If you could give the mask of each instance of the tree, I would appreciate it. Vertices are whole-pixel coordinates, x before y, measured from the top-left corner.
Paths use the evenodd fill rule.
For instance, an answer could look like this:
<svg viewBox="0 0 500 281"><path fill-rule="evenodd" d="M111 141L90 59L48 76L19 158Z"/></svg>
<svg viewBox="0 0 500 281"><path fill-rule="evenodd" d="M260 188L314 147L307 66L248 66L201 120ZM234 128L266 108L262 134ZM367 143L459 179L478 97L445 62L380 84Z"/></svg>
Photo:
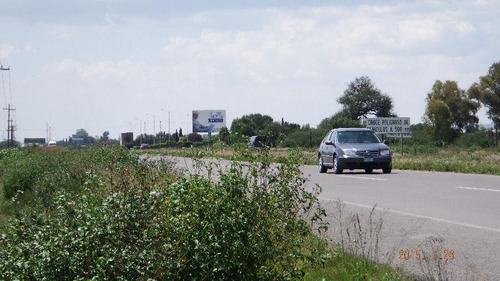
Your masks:
<svg viewBox="0 0 500 281"><path fill-rule="evenodd" d="M257 113L257 114L244 115L240 118L234 119L231 125L231 132L241 134L247 136L251 136L259 134L264 134L265 132L273 122L273 118L267 115L262 115Z"/></svg>
<svg viewBox="0 0 500 281"><path fill-rule="evenodd" d="M100 136L100 141L105 142L107 142L109 139L109 133L110 135L109 131L105 131L105 133L104 131L101 137Z"/></svg>
<svg viewBox="0 0 500 281"><path fill-rule="evenodd" d="M182 138L182 130L181 128L179 132L178 133L177 128L175 132L172 136L173 140L176 142L177 142L181 139L179 138Z"/></svg>
<svg viewBox="0 0 500 281"><path fill-rule="evenodd" d="M466 127L476 127L478 122L476 114L480 106L478 102L474 101L468 96L464 90L459 88L456 81L450 81L442 82L437 80L434 84L430 93L428 93L427 102L434 100L438 100L442 101L447 105L451 115L451 125L457 134L461 133Z"/></svg>
<svg viewBox="0 0 500 281"><path fill-rule="evenodd" d="M81 129L77 129L76 131L76 135L80 135L84 138L89 136L88 132L84 129L83 128Z"/></svg>
<svg viewBox="0 0 500 281"><path fill-rule="evenodd" d="M470 87L469 92L469 96L478 100L485 106L488 108L487 113L489 118L493 121L497 134L500 127L500 61L491 65L489 69L488 74L480 77L479 83L475 83Z"/></svg>
<svg viewBox="0 0 500 281"><path fill-rule="evenodd" d="M392 117L396 115L392 113L393 107L392 102L392 98L387 95L383 94L380 90L376 88L374 84L368 76L362 76L349 83L347 88L342 96L337 101L344 106L342 109L351 120L358 120L362 117L366 117L369 115L374 115L378 117Z"/></svg>
<svg viewBox="0 0 500 281"><path fill-rule="evenodd" d="M82 128L83 129L77 129L76 131L76 135L79 135L83 137L83 140L85 144L90 144L95 143L95 138L89 135L87 131L86 130Z"/></svg>
<svg viewBox="0 0 500 281"><path fill-rule="evenodd" d="M226 144L229 144L229 138L230 136L229 131L226 126L222 127L219 133L219 137L220 141Z"/></svg>
<svg viewBox="0 0 500 281"><path fill-rule="evenodd" d="M241 134L247 136L251 136L256 134L256 125L249 118L245 118L245 116L241 117L243 118L238 118L234 119L231 125L231 132Z"/></svg>
<svg viewBox="0 0 500 281"><path fill-rule="evenodd" d="M453 136L453 131L451 127L452 123L451 118L451 113L450 109L447 104L443 101L438 99L433 99L428 101L426 112L425 122L429 127L434 138L438 142L448 142L452 140Z"/></svg>
<svg viewBox="0 0 500 281"><path fill-rule="evenodd" d="M361 125L359 121L357 120L351 120L348 114L348 113L340 111L341 112L338 112L334 115L328 118L323 119L319 125L318 124L318 129L324 133L325 133L330 130L336 128L341 128L360 127Z"/></svg>
<svg viewBox="0 0 500 281"><path fill-rule="evenodd" d="M196 133L190 133L187 138L189 140L187 141L194 142L201 142L203 141L203 137L200 134Z"/></svg>

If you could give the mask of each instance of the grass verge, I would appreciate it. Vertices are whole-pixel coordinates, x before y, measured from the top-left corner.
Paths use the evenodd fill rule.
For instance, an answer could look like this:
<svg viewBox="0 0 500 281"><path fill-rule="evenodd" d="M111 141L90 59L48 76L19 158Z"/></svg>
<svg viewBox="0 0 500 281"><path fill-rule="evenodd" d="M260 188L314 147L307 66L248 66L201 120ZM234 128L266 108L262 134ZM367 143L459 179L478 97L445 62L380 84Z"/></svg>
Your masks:
<svg viewBox="0 0 500 281"><path fill-rule="evenodd" d="M411 153L411 148L409 148L410 153L404 154L396 154L393 160L393 166L395 169L410 170L436 171L445 172L453 172L479 174L483 174L500 175L500 151L493 149L468 150L457 148L444 148L439 150L434 153Z"/></svg>
<svg viewBox="0 0 500 281"><path fill-rule="evenodd" d="M481 149L477 148L465 149L456 147L425 149L420 148L416 150L411 147L405 149L405 154L395 153L393 160L393 169L410 170L431 171L481 174L500 175L500 150L496 149ZM162 155L167 155L180 157L203 158L213 158L240 161L246 161L262 152L258 149L251 151L236 147L220 146L197 148L165 149L144 151L143 153ZM300 163L306 165L317 165L317 151L314 149L300 149L270 148L271 160L274 162L280 162L291 152L300 152Z"/></svg>
<svg viewBox="0 0 500 281"><path fill-rule="evenodd" d="M333 257L326 263L324 267L318 267L308 270L303 279L308 281L323 280L370 280L393 281L414 280L404 275L402 271L393 269L391 266L377 264L366 259L355 256L351 254L345 253L338 250L332 250Z"/></svg>

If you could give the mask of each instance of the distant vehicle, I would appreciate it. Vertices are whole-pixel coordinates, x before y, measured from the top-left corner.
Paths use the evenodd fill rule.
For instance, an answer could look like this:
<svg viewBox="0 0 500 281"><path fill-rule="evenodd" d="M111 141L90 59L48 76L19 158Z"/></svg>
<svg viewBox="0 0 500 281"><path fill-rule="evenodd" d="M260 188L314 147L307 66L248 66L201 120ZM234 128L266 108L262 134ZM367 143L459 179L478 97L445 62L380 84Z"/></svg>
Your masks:
<svg viewBox="0 0 500 281"><path fill-rule="evenodd" d="M49 140L48 147L53 147L57 146L57 145L56 141L52 141L54 140L50 141Z"/></svg>
<svg viewBox="0 0 500 281"><path fill-rule="evenodd" d="M250 137L248 144L248 148L257 148L261 147L268 148L268 137L266 136L261 135L259 136L254 136Z"/></svg>
<svg viewBox="0 0 500 281"><path fill-rule="evenodd" d="M140 149L148 149L151 147L149 146L151 145L147 144L144 143L140 145Z"/></svg>
<svg viewBox="0 0 500 281"><path fill-rule="evenodd" d="M363 169L368 173L372 173L373 169L382 169L383 173L391 173L392 169L392 153L387 145L381 142L377 135L371 129L361 128L338 128L330 131L325 137L321 143L318 154L319 168L319 173L326 173L328 169L332 169L335 174L343 173L343 169Z"/></svg>
<svg viewBox="0 0 500 281"><path fill-rule="evenodd" d="M124 146L128 148L132 148L134 144L133 132L127 132L125 133L121 133L120 144L120 145Z"/></svg>

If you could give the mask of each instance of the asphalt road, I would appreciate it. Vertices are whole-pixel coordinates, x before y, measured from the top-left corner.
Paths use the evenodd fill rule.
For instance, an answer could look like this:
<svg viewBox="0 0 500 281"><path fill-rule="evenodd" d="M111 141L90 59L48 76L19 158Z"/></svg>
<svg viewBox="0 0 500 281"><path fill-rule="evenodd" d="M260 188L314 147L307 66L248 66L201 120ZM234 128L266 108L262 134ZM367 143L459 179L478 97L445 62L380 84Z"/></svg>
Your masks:
<svg viewBox="0 0 500 281"><path fill-rule="evenodd" d="M358 214L365 238L363 242L377 240L377 252L376 259L381 262L388 262L407 271L423 280L500 280L500 177L496 176L447 173L393 170L392 174L384 174L376 170L371 174L365 174L363 170L346 171L340 175L330 173L320 174L317 166L303 166L302 171L308 179L308 184L311 188L317 184L323 188L319 197L327 212L327 220L330 224L329 232L324 235L334 243L343 243L348 248L360 241L348 243L347 229L353 239L353 232L357 231L353 226L352 215ZM194 172L191 160L186 158L166 157L177 162L177 167ZM374 230L368 239L370 213L375 205L375 213L372 217L371 223L382 222L381 231ZM221 161L223 165L230 161ZM156 156L151 159L164 158Z"/></svg>
<svg viewBox="0 0 500 281"><path fill-rule="evenodd" d="M319 174L317 166L303 166L303 173L309 177L309 185L318 184L323 188L320 198L327 210L329 220L331 224L332 240L337 240L342 230L339 224L339 210L337 200L341 200L345 206L343 217L349 219L348 213L358 213L361 217L362 225L367 223L370 211L376 204L376 212L383 219L383 227L381 231L379 260L387 260L417 275L433 274L437 275L440 270L453 280L500 280L500 177L496 176L395 170L390 174L375 173L366 175L361 169L339 175L331 174ZM428 256L431 264L426 264L422 258L424 254ZM345 221L343 229L350 223ZM439 269L436 261L441 261Z"/></svg>

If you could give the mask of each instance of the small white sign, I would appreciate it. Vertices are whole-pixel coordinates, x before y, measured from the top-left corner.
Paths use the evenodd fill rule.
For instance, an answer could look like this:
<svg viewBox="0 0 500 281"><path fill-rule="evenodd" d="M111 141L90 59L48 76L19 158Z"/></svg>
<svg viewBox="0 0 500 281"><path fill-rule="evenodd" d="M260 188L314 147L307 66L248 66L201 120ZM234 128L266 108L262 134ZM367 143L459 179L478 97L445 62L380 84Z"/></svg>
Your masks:
<svg viewBox="0 0 500 281"><path fill-rule="evenodd" d="M379 134L383 134L388 137L411 138L410 119L409 117L382 117L378 118L368 118L362 119L362 124L364 124L367 128L372 129L375 133Z"/></svg>

